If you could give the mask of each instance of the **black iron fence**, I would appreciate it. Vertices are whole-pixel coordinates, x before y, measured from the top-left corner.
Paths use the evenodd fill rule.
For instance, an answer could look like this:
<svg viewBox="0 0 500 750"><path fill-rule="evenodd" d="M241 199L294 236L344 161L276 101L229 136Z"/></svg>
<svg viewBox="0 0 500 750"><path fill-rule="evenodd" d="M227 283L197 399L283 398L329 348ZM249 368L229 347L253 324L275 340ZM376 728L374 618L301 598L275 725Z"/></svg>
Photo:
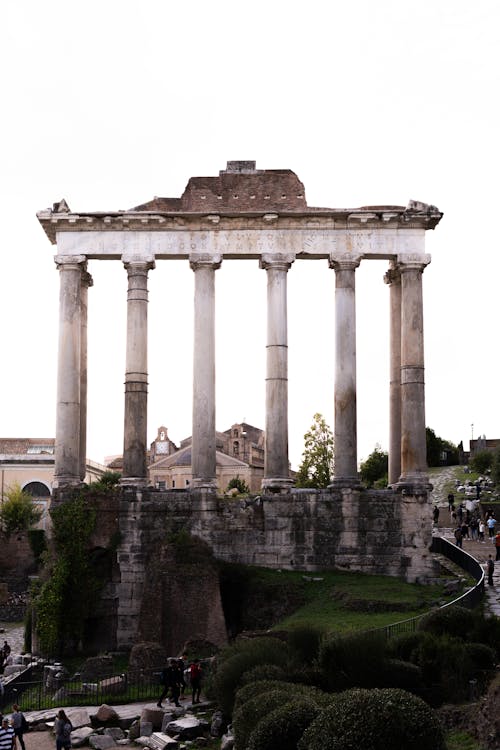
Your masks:
<svg viewBox="0 0 500 750"><path fill-rule="evenodd" d="M484 582L485 576L484 571L480 563L468 553L461 548L442 537L434 536L432 540L431 551L444 556L467 573L475 580L476 584L458 597L441 606L443 608L453 605L457 605L471 609L475 608L480 602L484 595ZM382 628L388 638L416 631L419 621L428 613L423 613L422 615L395 623Z"/></svg>
<svg viewBox="0 0 500 750"><path fill-rule="evenodd" d="M17 702L22 704L23 711L32 711L49 709L53 706L55 710L67 706L92 706L107 703L119 704L153 700L157 701L162 691L160 683L160 670L143 670L116 675L107 676L94 682L84 681L79 677L68 679L64 677L43 676L41 667L38 676L35 669L29 677L22 673L16 680L5 685L2 705L7 707Z"/></svg>

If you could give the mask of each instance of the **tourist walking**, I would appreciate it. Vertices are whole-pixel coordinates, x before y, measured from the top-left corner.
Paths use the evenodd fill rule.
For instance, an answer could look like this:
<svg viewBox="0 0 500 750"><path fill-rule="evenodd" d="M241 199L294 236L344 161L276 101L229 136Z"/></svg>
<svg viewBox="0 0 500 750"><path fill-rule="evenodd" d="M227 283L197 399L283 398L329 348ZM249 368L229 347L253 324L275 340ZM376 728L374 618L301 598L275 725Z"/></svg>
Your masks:
<svg viewBox="0 0 500 750"><path fill-rule="evenodd" d="M500 560L500 531L496 534L495 538L496 554L496 561Z"/></svg>
<svg viewBox="0 0 500 750"><path fill-rule="evenodd" d="M496 521L495 517L492 514L487 520L487 525L489 534L489 538L493 539L495 535L495 531Z"/></svg>
<svg viewBox="0 0 500 750"><path fill-rule="evenodd" d="M462 539L462 531L461 526L457 526L457 527L454 532L454 536L456 541L456 545L461 548L462 548L463 544Z"/></svg>
<svg viewBox="0 0 500 750"><path fill-rule="evenodd" d="M56 750L68 750L71 746L71 733L73 728L71 723L64 710L60 709L57 714L54 729L56 737Z"/></svg>
<svg viewBox="0 0 500 750"><path fill-rule="evenodd" d="M9 725L9 720L3 717L0 730L0 750L10 750L14 747L15 737L14 731L13 727Z"/></svg>
<svg viewBox="0 0 500 750"><path fill-rule="evenodd" d="M26 750L23 735L26 730L27 724L26 720L23 713L20 710L18 705L14 703L13 707L13 711L11 719L14 732L15 736L19 742L22 750Z"/></svg>
<svg viewBox="0 0 500 750"><path fill-rule="evenodd" d="M483 519L480 519L479 524L478 531L479 537L479 541L484 543L485 541L484 537L485 529L485 524Z"/></svg>
<svg viewBox="0 0 500 750"><path fill-rule="evenodd" d="M454 495L453 493L449 493L447 498L448 502L448 510L451 512L453 510L454 502Z"/></svg>
<svg viewBox="0 0 500 750"><path fill-rule="evenodd" d="M493 560L491 555L490 553L487 563L486 568L488 584L489 586L493 586L494 561Z"/></svg>
<svg viewBox="0 0 500 750"><path fill-rule="evenodd" d="M192 692L192 704L200 703L201 685L202 673L202 669L200 664L199 659L195 659L192 663L190 667L190 680Z"/></svg>
<svg viewBox="0 0 500 750"><path fill-rule="evenodd" d="M162 671L160 680L164 687L161 695L157 704L160 708L162 703L162 702L167 696L170 690L170 702L172 702L178 707L180 707L179 699L180 691L180 686L179 671L176 662L173 658L169 658L167 668Z"/></svg>

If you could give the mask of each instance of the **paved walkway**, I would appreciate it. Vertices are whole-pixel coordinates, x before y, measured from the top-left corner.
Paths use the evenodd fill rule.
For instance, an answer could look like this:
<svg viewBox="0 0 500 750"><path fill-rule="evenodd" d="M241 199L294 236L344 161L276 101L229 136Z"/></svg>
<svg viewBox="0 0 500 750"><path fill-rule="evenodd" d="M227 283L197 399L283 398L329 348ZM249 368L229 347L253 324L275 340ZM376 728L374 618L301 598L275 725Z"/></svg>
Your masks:
<svg viewBox="0 0 500 750"><path fill-rule="evenodd" d="M440 513L437 529L435 526L435 532L455 544L454 531L451 525L451 518L448 508L447 493L444 485L455 478L455 467L445 467L438 473L432 474L430 480L433 485L432 498L433 505L438 505ZM466 539L463 540L463 549L481 563L484 569L490 553L495 560L496 552L496 547L487 536L484 542L475 541ZM486 604L491 613L500 616L500 560L495 565L495 569L493 577L494 586L485 585L486 599ZM456 507L464 499L463 495L454 492Z"/></svg>

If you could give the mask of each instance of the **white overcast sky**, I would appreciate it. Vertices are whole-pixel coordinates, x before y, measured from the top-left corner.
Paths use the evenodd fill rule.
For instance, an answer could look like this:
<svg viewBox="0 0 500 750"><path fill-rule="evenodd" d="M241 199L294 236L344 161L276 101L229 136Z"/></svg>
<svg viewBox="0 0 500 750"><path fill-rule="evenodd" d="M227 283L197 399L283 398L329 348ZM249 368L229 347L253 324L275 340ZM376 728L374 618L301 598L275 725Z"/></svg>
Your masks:
<svg viewBox="0 0 500 750"><path fill-rule="evenodd" d="M290 168L304 181L308 205L336 207L407 203L410 198L437 205L445 214L435 231L427 233L427 250L433 257L424 274L426 374L426 423L444 438L467 445L472 432L500 438L498 325L500 266L498 240L500 10L497 0L307 0L227 0L99 0L73 1L3 0L0 7L0 68L1 72L0 167L1 254L0 299L3 362L0 371L0 436L50 437L54 436L59 282L51 246L36 218L36 212L64 197L73 211L126 209L157 196L180 197L189 176L217 175L229 159L256 159L258 168ZM263 429L265 412L266 275L255 261L226 261L217 273L217 428L222 430L243 419ZM317 411L333 426L334 332L334 274L325 261L297 261L289 272L289 394L290 458L295 469L300 461L304 435ZM160 261L150 274L149 443L162 423L176 442L191 434L193 274L186 262ZM125 353L126 273L118 261L88 263L95 285L89 292L89 407L88 456L97 461L122 451ZM387 261L363 261L357 272L358 458L365 459L377 442L388 448L389 289L383 282Z"/></svg>

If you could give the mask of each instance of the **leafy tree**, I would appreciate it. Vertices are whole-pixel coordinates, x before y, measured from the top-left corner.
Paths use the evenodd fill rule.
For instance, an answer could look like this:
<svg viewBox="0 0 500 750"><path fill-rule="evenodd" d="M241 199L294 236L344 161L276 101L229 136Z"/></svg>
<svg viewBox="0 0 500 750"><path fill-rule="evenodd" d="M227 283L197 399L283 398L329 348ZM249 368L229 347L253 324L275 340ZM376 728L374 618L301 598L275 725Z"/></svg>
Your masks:
<svg viewBox="0 0 500 750"><path fill-rule="evenodd" d="M8 535L22 531L27 531L38 522L43 512L35 504L31 495L23 490L18 483L14 483L6 490L4 499L0 509L0 522L6 534Z"/></svg>
<svg viewBox="0 0 500 750"><path fill-rule="evenodd" d="M426 434L427 462L429 467L445 465L458 465L459 459L457 446L452 443L437 436L433 429L426 427ZM443 461L442 454L446 453L446 460Z"/></svg>
<svg viewBox="0 0 500 750"><path fill-rule="evenodd" d="M500 449L499 449L493 453L492 463L491 468L491 478L496 485L500 485Z"/></svg>
<svg viewBox="0 0 500 750"><path fill-rule="evenodd" d="M381 447L378 443L372 452L365 461L360 464L360 471L361 481L368 487L372 487L375 483L385 479L385 484L387 484L388 464L388 454L386 451L382 451Z"/></svg>
<svg viewBox="0 0 500 750"><path fill-rule="evenodd" d="M296 476L296 486L307 488L326 488L332 481L334 470L334 440L332 431L321 414L316 413L313 418L313 423L309 431L304 434L304 446L302 461Z"/></svg>
<svg viewBox="0 0 500 750"><path fill-rule="evenodd" d="M484 474L488 470L492 468L494 456L492 452L487 450L483 450L478 452L473 458L471 458L469 463L472 470L479 474Z"/></svg>
<svg viewBox="0 0 500 750"><path fill-rule="evenodd" d="M250 489L243 479L241 479L237 476L232 478L229 482L227 486L226 492L232 489L237 489L239 494L250 494Z"/></svg>

